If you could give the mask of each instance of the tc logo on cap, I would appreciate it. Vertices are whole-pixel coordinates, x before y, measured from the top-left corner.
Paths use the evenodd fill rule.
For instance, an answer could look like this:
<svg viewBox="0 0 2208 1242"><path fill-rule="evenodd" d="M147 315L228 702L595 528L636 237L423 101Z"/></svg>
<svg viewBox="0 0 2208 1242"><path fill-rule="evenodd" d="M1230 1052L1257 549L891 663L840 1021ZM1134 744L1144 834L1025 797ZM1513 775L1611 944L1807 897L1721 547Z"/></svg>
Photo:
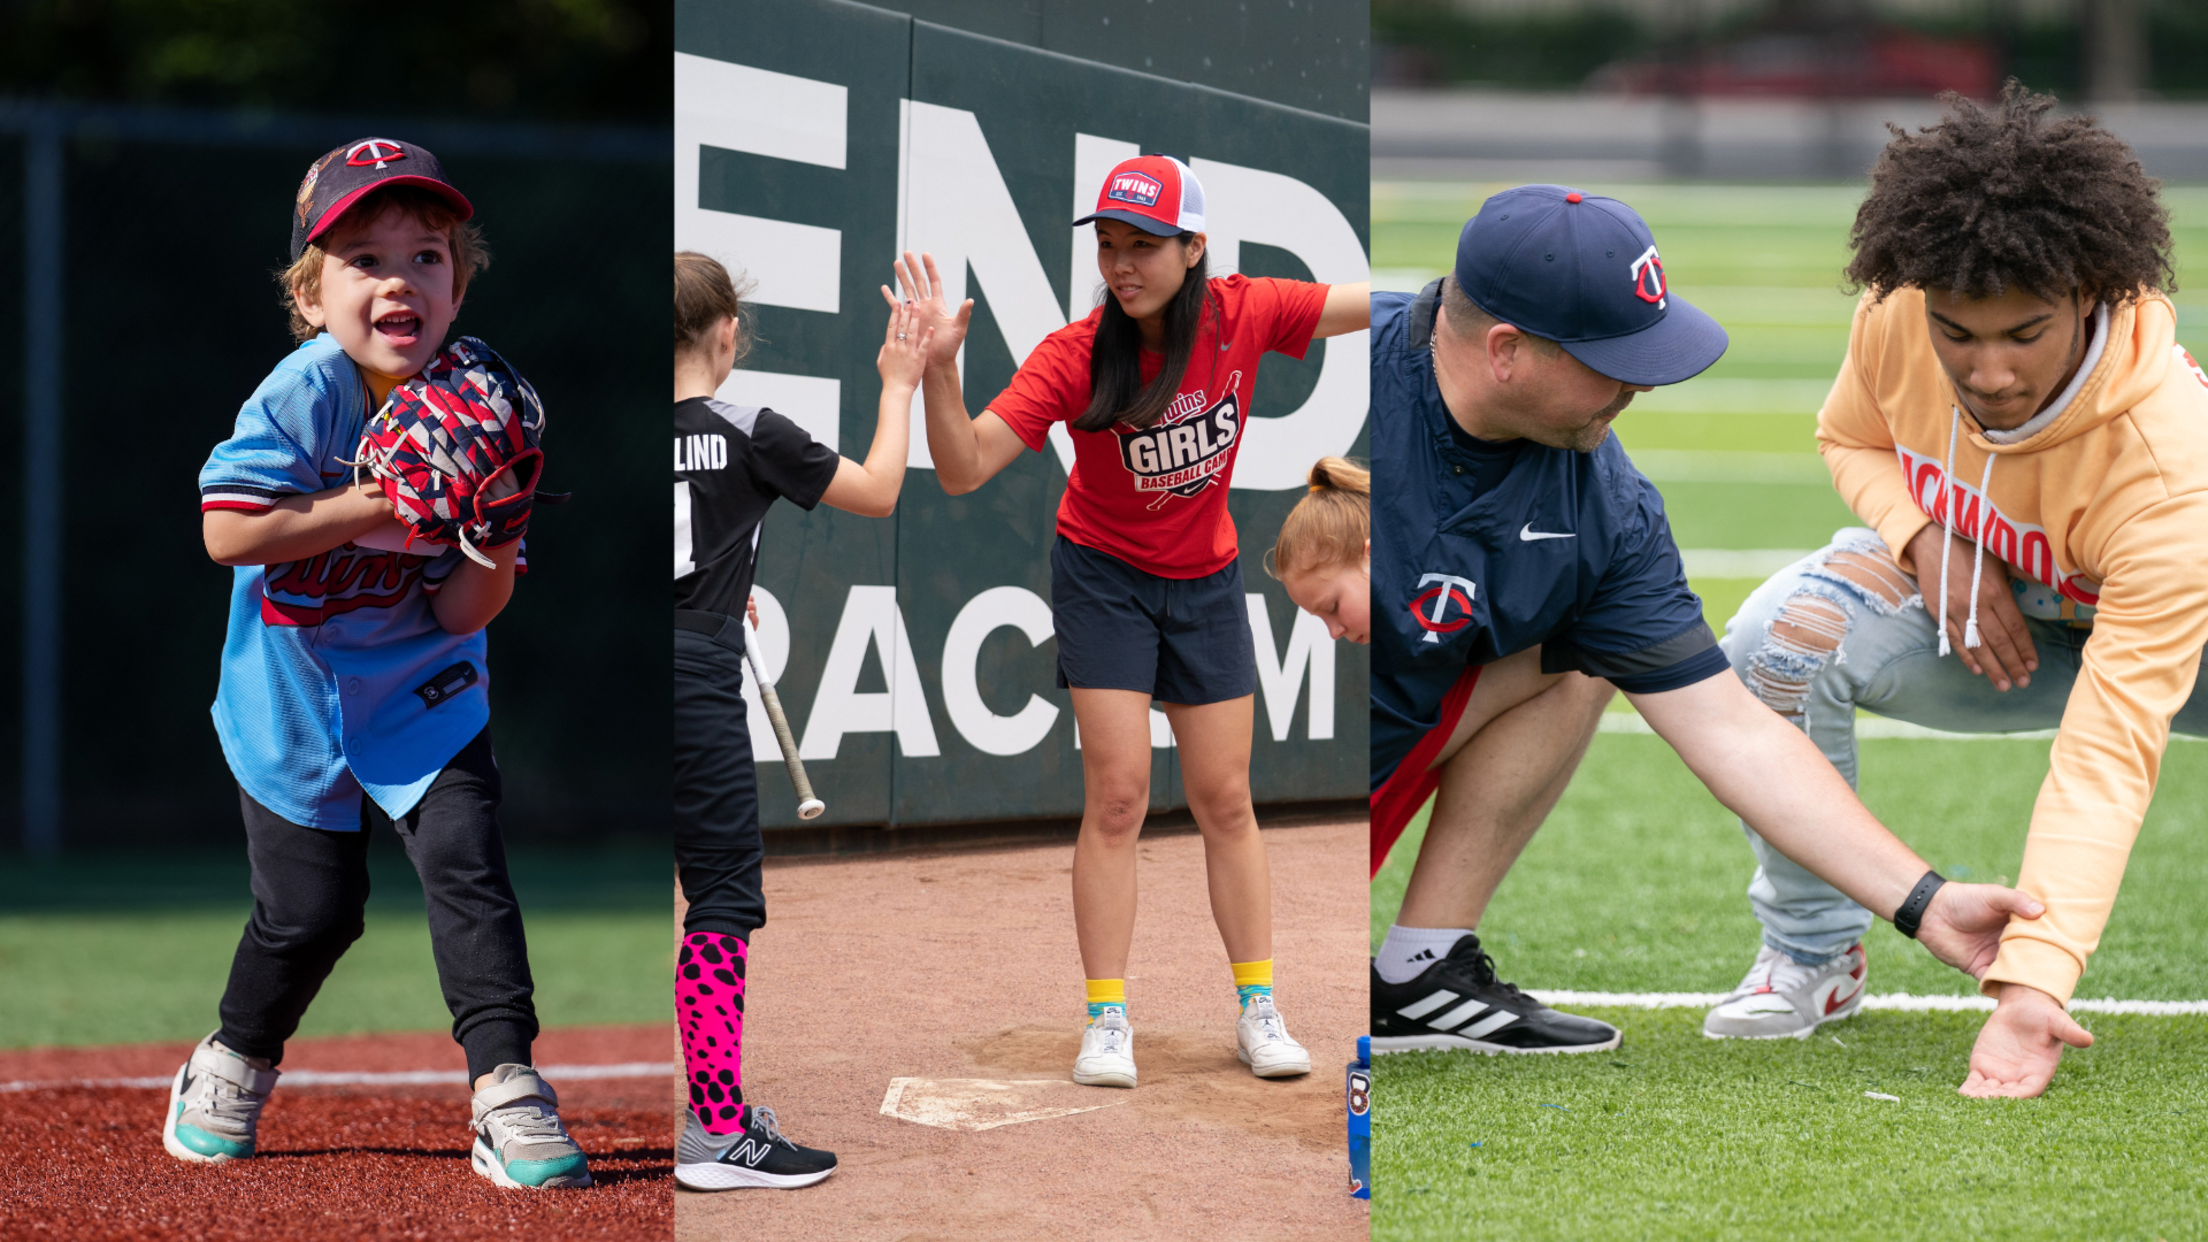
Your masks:
<svg viewBox="0 0 2208 1242"><path fill-rule="evenodd" d="M1145 207L1154 206L1158 201L1163 191L1163 186L1158 180L1137 171L1123 171L1114 175L1107 190L1106 198Z"/></svg>
<svg viewBox="0 0 2208 1242"><path fill-rule="evenodd" d="M1666 286L1662 263L1655 246L1651 244L1633 263L1630 268L1635 284L1635 293L1642 301L1656 306L1660 309L1665 306Z"/></svg>
<svg viewBox="0 0 2208 1242"><path fill-rule="evenodd" d="M353 167L363 167L372 165L377 168L384 168L388 162L406 158L406 153L399 144L386 140L372 138L356 144L347 151L347 165Z"/></svg>

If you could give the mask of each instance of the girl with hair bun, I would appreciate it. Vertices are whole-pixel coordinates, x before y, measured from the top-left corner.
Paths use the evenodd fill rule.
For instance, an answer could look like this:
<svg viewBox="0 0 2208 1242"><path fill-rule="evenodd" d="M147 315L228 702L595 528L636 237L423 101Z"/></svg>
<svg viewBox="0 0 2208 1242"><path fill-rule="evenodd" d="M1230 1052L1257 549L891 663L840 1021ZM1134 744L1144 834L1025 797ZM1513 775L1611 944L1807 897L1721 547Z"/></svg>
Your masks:
<svg viewBox="0 0 2208 1242"><path fill-rule="evenodd" d="M1268 573L1280 582L1298 608L1326 622L1331 637L1366 645L1370 639L1370 472L1340 456L1327 456L1315 463L1308 475L1308 493L1291 510L1269 556Z"/></svg>

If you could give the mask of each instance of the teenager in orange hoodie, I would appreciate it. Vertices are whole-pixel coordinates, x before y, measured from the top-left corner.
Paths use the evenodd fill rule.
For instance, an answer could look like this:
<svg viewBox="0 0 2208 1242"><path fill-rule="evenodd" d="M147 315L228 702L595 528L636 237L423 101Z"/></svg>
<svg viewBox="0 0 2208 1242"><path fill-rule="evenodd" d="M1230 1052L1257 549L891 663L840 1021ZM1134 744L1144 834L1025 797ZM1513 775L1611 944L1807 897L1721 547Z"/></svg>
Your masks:
<svg viewBox="0 0 2208 1242"><path fill-rule="evenodd" d="M2132 150L2089 118L2050 119L2054 99L2011 82L1994 109L1955 99L1944 122L1914 135L1895 129L1854 225L1849 280L1864 288L1839 376L1819 416L1819 445L1842 497L1865 524L1763 584L1728 626L1723 645L1736 672L1765 703L1806 730L1850 783L1856 779L1855 708L1948 731L1990 733L2059 728L2031 821L2018 886L2046 903L2044 918L2012 921L1981 987L1998 1005L1977 1038L1963 1094L2035 1097L2049 1085L2063 1048L2092 1042L2064 1008L2102 935L2171 731L2208 736L2208 697L2194 693L2208 626L2208 378L2176 342L2167 215ZM1749 890L1765 943L1742 986L1706 1018L1710 1036L1800 1036L1859 1007L1867 973L1859 940L1872 916L1749 834L1761 865Z"/></svg>

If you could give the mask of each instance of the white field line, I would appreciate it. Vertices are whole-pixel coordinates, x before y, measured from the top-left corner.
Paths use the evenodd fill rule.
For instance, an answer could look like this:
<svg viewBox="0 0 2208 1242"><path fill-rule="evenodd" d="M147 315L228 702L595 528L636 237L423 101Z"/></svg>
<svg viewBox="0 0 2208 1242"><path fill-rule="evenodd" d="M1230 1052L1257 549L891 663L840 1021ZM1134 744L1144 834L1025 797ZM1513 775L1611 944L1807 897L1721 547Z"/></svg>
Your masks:
<svg viewBox="0 0 2208 1242"><path fill-rule="evenodd" d="M1681 548L1682 561L1689 579L1766 579L1812 554L1809 549L1725 549Z"/></svg>
<svg viewBox="0 0 2208 1242"><path fill-rule="evenodd" d="M1530 988L1524 990L1551 1006L1575 1006L1654 1009L1708 1008L1725 999L1726 993L1628 993L1592 992ZM1897 994L1873 994L1864 998L1862 1008L1906 1012L1992 1011L1995 1001L1984 996L1920 996ZM2070 1012L2170 1016L2208 1015L2208 1001L2167 1001L2072 998L2068 1006Z"/></svg>
<svg viewBox="0 0 2208 1242"><path fill-rule="evenodd" d="M426 1070L379 1072L355 1072L302 1069L282 1072L280 1082L303 1086L334 1085L468 1085L465 1070ZM549 1065L537 1067L545 1079L556 1084L560 1080L679 1077L684 1069L679 1062L634 1062L590 1065ZM154 1077L0 1082L0 1093L50 1089L91 1088L167 1088L173 1084L173 1075Z"/></svg>

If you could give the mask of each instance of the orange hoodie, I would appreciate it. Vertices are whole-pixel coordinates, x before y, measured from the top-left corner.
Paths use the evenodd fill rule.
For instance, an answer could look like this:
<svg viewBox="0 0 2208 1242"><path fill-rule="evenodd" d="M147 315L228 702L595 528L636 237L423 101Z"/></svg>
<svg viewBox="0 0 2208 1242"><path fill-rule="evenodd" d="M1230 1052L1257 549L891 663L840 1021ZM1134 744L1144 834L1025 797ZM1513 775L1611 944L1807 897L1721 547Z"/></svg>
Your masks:
<svg viewBox="0 0 2208 1242"><path fill-rule="evenodd" d="M1901 290L1876 303L1866 294L1855 313L1846 360L1819 417L1819 444L1842 499L1879 534L1906 570L1907 543L1929 522L1955 511L1951 529L2073 604L2093 607L2092 627L2031 820L2018 887L2046 903L2041 920L2012 920L1981 989L2015 981L2068 1001L2110 914L2133 841L2153 792L2172 717L2192 692L2208 633L2208 376L2175 341L2175 308L2159 294L2110 311L2101 321L2098 358L2061 411L2018 443L1993 444L1958 406L1930 341L1921 291ZM1933 608L1938 568L1927 566L1922 580ZM1950 573L1968 572L1969 560L1959 557Z"/></svg>

